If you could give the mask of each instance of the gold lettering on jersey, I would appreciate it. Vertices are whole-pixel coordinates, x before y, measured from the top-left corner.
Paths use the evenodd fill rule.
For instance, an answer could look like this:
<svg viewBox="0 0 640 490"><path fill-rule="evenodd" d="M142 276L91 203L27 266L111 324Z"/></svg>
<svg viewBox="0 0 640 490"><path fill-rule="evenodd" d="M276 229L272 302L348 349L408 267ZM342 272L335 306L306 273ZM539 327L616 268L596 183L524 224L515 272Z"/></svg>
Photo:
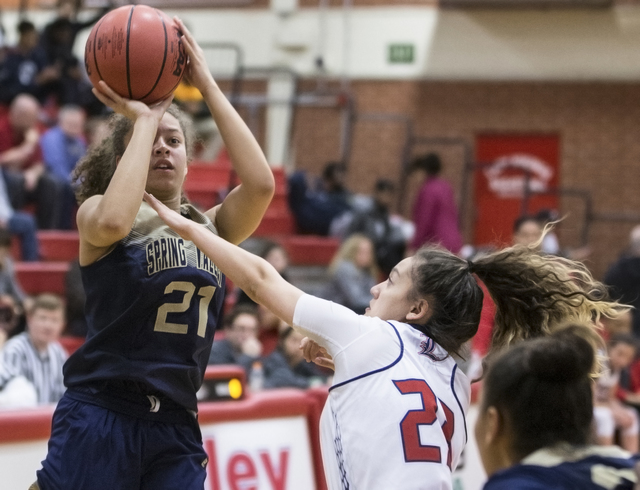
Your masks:
<svg viewBox="0 0 640 490"><path fill-rule="evenodd" d="M197 268L205 271L216 277L218 284L221 284L222 278L222 273L214 263L203 253L197 248Z"/></svg>
<svg viewBox="0 0 640 490"><path fill-rule="evenodd" d="M168 237L162 237L154 240L146 245L146 255L148 266L148 274L152 275L163 270L188 266L186 252L184 246L184 241L182 238Z"/></svg>

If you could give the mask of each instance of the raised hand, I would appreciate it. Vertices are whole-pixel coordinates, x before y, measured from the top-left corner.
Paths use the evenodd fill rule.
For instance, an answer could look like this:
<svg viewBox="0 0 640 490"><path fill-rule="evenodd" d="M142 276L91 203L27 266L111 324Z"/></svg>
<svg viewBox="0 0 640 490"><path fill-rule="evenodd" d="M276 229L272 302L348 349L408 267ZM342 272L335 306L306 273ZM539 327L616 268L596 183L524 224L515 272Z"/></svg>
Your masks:
<svg viewBox="0 0 640 490"><path fill-rule="evenodd" d="M182 41L185 51L188 56L188 60L186 66L185 76L188 82L199 90L204 94L206 87L214 83L212 76L206 62L203 50L197 43L193 36L184 24L178 17L174 17L174 21L178 27L182 34Z"/></svg>
<svg viewBox="0 0 640 490"><path fill-rule="evenodd" d="M180 235L183 239L191 241L192 239L191 231L194 224L193 222L185 218L175 211L169 208L153 196L145 191L144 194L144 200L157 212L160 217L166 224Z"/></svg>
<svg viewBox="0 0 640 490"><path fill-rule="evenodd" d="M173 94L162 100L150 106L140 101L125 98L121 96L108 86L102 79L92 90L94 94L101 102L115 111L134 121L142 116L149 115L159 121L173 100Z"/></svg>

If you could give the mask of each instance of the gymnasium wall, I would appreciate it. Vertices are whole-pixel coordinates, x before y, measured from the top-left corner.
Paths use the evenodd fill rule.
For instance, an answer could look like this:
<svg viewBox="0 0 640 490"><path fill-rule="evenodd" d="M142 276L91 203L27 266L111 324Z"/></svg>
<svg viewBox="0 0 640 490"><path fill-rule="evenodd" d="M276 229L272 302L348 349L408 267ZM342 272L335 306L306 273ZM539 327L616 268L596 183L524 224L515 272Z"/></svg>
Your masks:
<svg viewBox="0 0 640 490"><path fill-rule="evenodd" d="M243 48L246 67L289 67L302 77L301 89L312 90L317 87L316 57L323 55L326 86L351 90L358 114L381 113L408 116L414 123L416 136L452 136L473 145L476 132L529 132L558 133L561 144L561 185L591 191L596 212L633 212L639 209L640 199L634 185L639 175L640 7L631 3L607 9L525 10L449 10L406 2L358 0L351 9L341 9L331 0L327 9L311 8L315 3L283 0L259 0L242 9L172 10L186 20L200 42L234 42ZM289 117L271 118L274 107L262 108L251 114L245 108L240 112L255 123L254 128L273 165L285 163L317 173L326 161L340 157L342 118L338 108L298 108ZM378 175L398 180L400 157L405 134L403 123L356 120L351 142L349 184L357 192L368 192ZM625 246L632 222L600 222L593 225L589 239L593 250L591 266L599 277ZM569 216L560 229L561 238L566 246L578 246L583 207L577 199L563 198L561 211ZM454 184L460 199L462 193L463 153L459 147L418 147L416 151L441 150L446 166L444 173ZM392 43L413 46L411 62L392 62L389 56ZM266 94L273 81L263 77L245 84L245 93ZM2 17L12 43L17 13L8 9ZM462 213L466 238L472 237L473 209L471 205ZM37 25L45 25L52 11L29 13ZM411 185L398 210L408 213L414 194ZM80 56L88 30L78 40L77 49ZM217 63L212 53L210 63Z"/></svg>

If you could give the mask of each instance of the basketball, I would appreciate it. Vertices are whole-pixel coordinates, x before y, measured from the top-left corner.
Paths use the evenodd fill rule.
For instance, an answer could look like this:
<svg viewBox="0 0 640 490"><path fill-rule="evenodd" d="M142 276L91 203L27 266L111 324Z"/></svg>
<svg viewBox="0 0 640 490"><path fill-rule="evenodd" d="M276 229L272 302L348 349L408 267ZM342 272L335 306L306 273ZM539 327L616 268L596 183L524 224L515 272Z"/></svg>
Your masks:
<svg viewBox="0 0 640 490"><path fill-rule="evenodd" d="M181 34L171 18L159 10L143 5L128 5L116 9L103 16L92 29L85 46L85 68L94 87L103 79L111 88L121 96L151 104L166 97L176 89L184 73L186 57L180 38Z"/></svg>

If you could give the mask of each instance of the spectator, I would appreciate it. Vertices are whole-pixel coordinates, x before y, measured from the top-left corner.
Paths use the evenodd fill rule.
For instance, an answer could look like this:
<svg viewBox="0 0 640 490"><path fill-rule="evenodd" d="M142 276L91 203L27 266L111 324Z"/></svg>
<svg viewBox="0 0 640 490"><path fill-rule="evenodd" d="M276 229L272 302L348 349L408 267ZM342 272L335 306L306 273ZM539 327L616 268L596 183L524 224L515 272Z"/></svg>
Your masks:
<svg viewBox="0 0 640 490"><path fill-rule="evenodd" d="M289 258L285 249L279 244L269 240L265 240L264 244L258 254L261 257L271 264L280 274L284 278L288 280L286 270L289 265ZM236 304L240 304L257 305L243 290L238 290L239 292L236 300Z"/></svg>
<svg viewBox="0 0 640 490"><path fill-rule="evenodd" d="M8 50L4 62L0 68L0 103L10 104L20 93L29 94L37 98L43 104L53 89L60 77L60 71L56 66L49 66L46 52L38 44L38 33L33 23L23 20L18 25L19 40L16 47Z"/></svg>
<svg viewBox="0 0 640 490"><path fill-rule="evenodd" d="M373 244L369 238L361 234L353 234L342 244L329 267L330 281L325 288L321 297L347 307L359 314L363 315L371 300L371 288L377 283L378 271L375 262Z"/></svg>
<svg viewBox="0 0 640 490"><path fill-rule="evenodd" d="M612 337L608 343L608 368L598 377L595 387L594 395L595 399L594 413L598 442L602 445L611 445L614 441L615 429L621 429L621 446L625 449L634 453L638 452L638 439L639 433L638 414L634 409L623 404L617 397L621 372L630 366L636 354L636 345L633 337L626 335L618 335Z"/></svg>
<svg viewBox="0 0 640 490"><path fill-rule="evenodd" d="M7 342L3 350L3 367L0 371L4 376L0 381L0 388L4 388L11 378L21 375L34 385L38 396L38 403L42 404L55 403L61 398L65 390L63 382L62 367L68 356L58 341L65 324L64 305L59 297L49 294L43 294L36 298L32 307L27 316L27 331L14 337Z"/></svg>
<svg viewBox="0 0 640 490"><path fill-rule="evenodd" d="M205 161L212 161L220 152L224 144L216 124L207 108L202 95L197 88L192 85L184 78L174 92L174 101L187 113L191 116L194 122L197 137L199 142L199 146L196 158Z"/></svg>
<svg viewBox="0 0 640 490"><path fill-rule="evenodd" d="M457 207L451 185L439 176L441 169L441 162L439 156L433 152L415 160L412 166L414 171L423 173L424 181L413 207L413 221L416 228L411 247L414 251L426 243L439 244L453 253L459 252L462 246L462 238L459 228Z"/></svg>
<svg viewBox="0 0 640 490"><path fill-rule="evenodd" d="M386 277L396 264L404 258L406 250L406 239L401 224L393 220L390 211L395 195L395 184L389 180L379 178L375 184L373 197L369 206L362 210L355 211L346 232L346 237L356 232L368 236L374 245L377 265Z"/></svg>
<svg viewBox="0 0 640 490"><path fill-rule="evenodd" d="M288 199L290 208L294 216L297 225L301 232L327 236L331 225L332 221L351 209L349 192L344 185L345 173L344 165L332 161L325 166L319 188L314 191L309 189L304 172L300 171L293 174L289 179Z"/></svg>
<svg viewBox="0 0 640 490"><path fill-rule="evenodd" d="M84 155L87 149L84 133L86 117L83 109L78 106L67 105L62 107L58 114L58 124L44 133L40 140L40 144L47 173L54 180L58 182L61 198L57 204L58 208L56 228L67 230L72 228L72 212L76 202L74 193L71 183L71 174L77 163Z"/></svg>
<svg viewBox="0 0 640 490"><path fill-rule="evenodd" d="M238 305L224 318L224 339L215 341L213 344L208 364L236 364L241 366L249 373L252 363L260 357L263 348L257 338L259 323L256 307Z"/></svg>
<svg viewBox="0 0 640 490"><path fill-rule="evenodd" d="M258 304L257 307L258 315L260 323L258 338L262 346L262 353L264 357L272 353L276 348L278 344L280 331L287 327L286 323L275 315L270 310L263 306Z"/></svg>
<svg viewBox="0 0 640 490"><path fill-rule="evenodd" d="M545 234L541 246L541 252L554 255L561 255L561 250L558 238L554 230L551 230ZM558 221L559 217L557 211L545 208L540 210L535 216L543 228L547 225Z"/></svg>
<svg viewBox="0 0 640 490"><path fill-rule="evenodd" d="M3 175L11 204L14 210L22 210L27 203L34 202L36 206L36 218L39 229L50 229L54 227L57 221L56 207L51 205L60 199L61 192L58 183L44 171L39 143L38 120L40 107L36 99L29 95L22 94L15 98L10 107L8 115L0 119L0 164L3 168Z"/></svg>
<svg viewBox="0 0 640 490"><path fill-rule="evenodd" d="M542 238L543 232L543 227L541 223L537 218L530 216L521 216L514 222L513 231L513 245L521 245L529 247L535 244L537 244L536 249L540 250L541 243L538 243Z"/></svg>
<svg viewBox="0 0 640 490"><path fill-rule="evenodd" d="M304 337L301 333L297 332L290 326L286 326L281 332L277 349L263 360L264 378L264 388L271 388L292 387L304 389L316 384L324 383L322 376L314 365L305 361L300 345Z"/></svg>
<svg viewBox="0 0 640 490"><path fill-rule="evenodd" d="M617 262L611 265L604 277L604 283L610 286L610 292L612 297L619 300L622 303L630 305L634 307L631 311L632 319L632 326L633 334L636 338L640 338L640 225L633 228L630 234L629 245L628 249Z"/></svg>
<svg viewBox="0 0 640 490"><path fill-rule="evenodd" d="M15 270L11 253L11 244L12 246L11 233L7 230L0 227L0 297L4 297L8 296L16 307L16 313L22 314L24 303L27 298L20 285L15 274Z"/></svg>

